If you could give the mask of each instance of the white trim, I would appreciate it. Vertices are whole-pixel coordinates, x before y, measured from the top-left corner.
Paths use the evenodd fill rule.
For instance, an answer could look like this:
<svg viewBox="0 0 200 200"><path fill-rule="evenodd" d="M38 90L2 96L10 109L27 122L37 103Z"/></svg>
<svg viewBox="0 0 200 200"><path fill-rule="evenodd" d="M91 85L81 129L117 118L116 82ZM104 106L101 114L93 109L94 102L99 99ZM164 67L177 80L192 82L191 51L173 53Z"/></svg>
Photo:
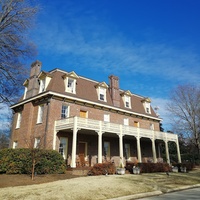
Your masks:
<svg viewBox="0 0 200 200"><path fill-rule="evenodd" d="M14 141L13 144L13 149L16 149L18 145L18 141Z"/></svg>
<svg viewBox="0 0 200 200"><path fill-rule="evenodd" d="M14 105L10 107L12 109L16 107L32 101L33 100L40 98L47 95L51 95L69 99L78 101L91 104L103 107L108 108L119 111L124 112L130 114L136 115L141 117L145 117L150 119L154 119L160 121L163 119L159 118L158 118L142 114L136 113L137 112L128 111L123 109L115 108L117 107L107 106L107 105L95 102L82 99L66 95L57 93L58 92L56 92L49 91L44 93L31 98L20 102L21 103L14 104Z"/></svg>
<svg viewBox="0 0 200 200"><path fill-rule="evenodd" d="M20 128L22 117L22 112L19 112L17 116L17 118L16 129Z"/></svg>
<svg viewBox="0 0 200 200"><path fill-rule="evenodd" d="M37 123L37 124L40 123L44 122L43 121L44 111L44 105L39 105L38 108Z"/></svg>

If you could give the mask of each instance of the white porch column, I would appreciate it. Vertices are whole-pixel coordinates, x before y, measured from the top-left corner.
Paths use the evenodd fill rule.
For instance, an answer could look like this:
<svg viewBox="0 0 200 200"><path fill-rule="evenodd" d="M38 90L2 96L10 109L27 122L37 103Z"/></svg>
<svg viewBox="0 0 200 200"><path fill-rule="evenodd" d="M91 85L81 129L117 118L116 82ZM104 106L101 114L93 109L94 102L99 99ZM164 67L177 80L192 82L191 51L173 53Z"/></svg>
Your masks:
<svg viewBox="0 0 200 200"><path fill-rule="evenodd" d="M140 130L138 127L137 130L138 136L136 137L137 141L137 150L138 162L141 163L142 162L141 151L140 138Z"/></svg>
<svg viewBox="0 0 200 200"><path fill-rule="evenodd" d="M54 129L53 142L53 150L56 150L56 138L57 134L56 127L56 120L54 124Z"/></svg>
<svg viewBox="0 0 200 200"><path fill-rule="evenodd" d="M155 144L155 139L151 139L152 143L152 148L153 158L153 162L156 163L157 163L157 158Z"/></svg>
<svg viewBox="0 0 200 200"><path fill-rule="evenodd" d="M102 163L102 133L103 135L102 130L102 123L100 120L99 124L100 122L100 128L98 132L98 163Z"/></svg>
<svg viewBox="0 0 200 200"><path fill-rule="evenodd" d="M77 130L78 132L77 125L77 116L75 116L74 119L73 135L72 148L72 154L71 167L74 168L76 167L76 155L77 141Z"/></svg>
<svg viewBox="0 0 200 200"><path fill-rule="evenodd" d="M120 158L122 161L123 163L123 138L122 129L122 125L120 125L120 134L118 135L119 137L119 150Z"/></svg>
<svg viewBox="0 0 200 200"><path fill-rule="evenodd" d="M137 139L137 150L138 158L138 162L141 163L142 162L141 153L140 139L140 137L135 138Z"/></svg>
<svg viewBox="0 0 200 200"><path fill-rule="evenodd" d="M178 163L181 163L181 158L179 145L178 136L177 134L177 139L176 143L177 149Z"/></svg>
<svg viewBox="0 0 200 200"><path fill-rule="evenodd" d="M165 144L166 155L167 163L170 164L169 152L168 145L168 141L166 139Z"/></svg>

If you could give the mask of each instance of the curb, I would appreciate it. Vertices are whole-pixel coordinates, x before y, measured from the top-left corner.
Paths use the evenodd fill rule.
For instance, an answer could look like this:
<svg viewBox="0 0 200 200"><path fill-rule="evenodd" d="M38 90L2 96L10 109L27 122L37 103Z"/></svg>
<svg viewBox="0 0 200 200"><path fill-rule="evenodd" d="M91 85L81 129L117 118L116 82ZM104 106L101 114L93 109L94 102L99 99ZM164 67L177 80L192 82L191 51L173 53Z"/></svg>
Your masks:
<svg viewBox="0 0 200 200"><path fill-rule="evenodd" d="M196 184L196 185L185 186L178 188L173 189L169 189L165 192L162 193L167 193L179 191L184 190L195 188L200 187L200 184Z"/></svg>
<svg viewBox="0 0 200 200"><path fill-rule="evenodd" d="M200 187L200 184L195 184L197 185L186 186L174 189L170 189L165 192L159 191L159 190L151 192L137 194L125 196L109 199L107 200L130 200L143 198L147 197L156 196L168 193L184 190Z"/></svg>
<svg viewBox="0 0 200 200"><path fill-rule="evenodd" d="M155 192L150 192L137 194L125 196L115 198L109 199L107 200L128 200L141 198L146 197L155 196L163 194L161 191L153 191Z"/></svg>

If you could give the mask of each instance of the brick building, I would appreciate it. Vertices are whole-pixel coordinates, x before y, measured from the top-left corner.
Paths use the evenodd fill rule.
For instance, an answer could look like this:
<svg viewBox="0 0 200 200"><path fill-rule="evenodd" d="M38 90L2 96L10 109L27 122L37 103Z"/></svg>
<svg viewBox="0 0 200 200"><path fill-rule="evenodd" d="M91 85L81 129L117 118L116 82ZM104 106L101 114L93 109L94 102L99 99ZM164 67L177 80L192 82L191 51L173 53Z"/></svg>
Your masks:
<svg viewBox="0 0 200 200"><path fill-rule="evenodd" d="M166 152L167 162L170 163L168 148L168 142L172 141L176 143L177 147L178 160L181 162L177 135L169 133L160 132L160 120L152 108L150 99L138 95L132 94L129 90L125 91L119 88L119 78L113 75L109 77L109 85L105 82L99 82L77 75L74 71L68 72L57 69L47 72L41 71L41 62L37 61L31 65L30 77L24 83L25 90L23 96L18 103L11 106L14 111L13 125L10 146L13 148L21 148L33 146L56 150L60 152L66 160L69 165L74 168L80 165L86 165L90 166L107 161L113 161L117 166L121 160L136 162L162 162L160 150L160 143L164 142Z"/></svg>

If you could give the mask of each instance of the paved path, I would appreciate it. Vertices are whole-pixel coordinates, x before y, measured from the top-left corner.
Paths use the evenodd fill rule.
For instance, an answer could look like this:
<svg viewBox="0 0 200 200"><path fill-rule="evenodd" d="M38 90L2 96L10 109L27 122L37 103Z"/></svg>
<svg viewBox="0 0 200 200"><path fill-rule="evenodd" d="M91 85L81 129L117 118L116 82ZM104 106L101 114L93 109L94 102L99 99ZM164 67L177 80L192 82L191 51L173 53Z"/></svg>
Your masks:
<svg viewBox="0 0 200 200"><path fill-rule="evenodd" d="M193 200L197 199L195 200L200 200L200 187L199 187L197 188L196 188L185 190L169 193L157 196L152 197L142 198L139 200Z"/></svg>

